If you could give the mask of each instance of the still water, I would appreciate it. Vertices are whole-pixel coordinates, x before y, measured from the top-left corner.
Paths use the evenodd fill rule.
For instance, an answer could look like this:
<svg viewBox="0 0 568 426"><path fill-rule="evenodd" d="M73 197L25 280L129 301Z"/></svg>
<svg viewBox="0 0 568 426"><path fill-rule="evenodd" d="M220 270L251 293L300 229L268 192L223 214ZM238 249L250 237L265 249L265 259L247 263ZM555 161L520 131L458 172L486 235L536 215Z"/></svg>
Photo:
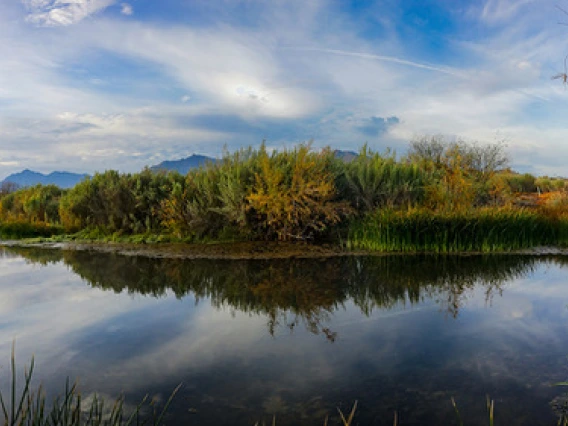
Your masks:
<svg viewBox="0 0 568 426"><path fill-rule="evenodd" d="M558 405L563 405L565 388L552 385L568 378L568 257L544 258L509 256L464 256L442 257L406 256L337 258L321 260L233 261L151 259L100 253L19 249L0 250L0 388L6 391L11 347L15 338L17 359L21 367L35 354L36 378L52 394L62 391L67 376L78 380L83 396L95 391L112 399L124 392L127 402L134 405L147 393L162 402L179 383L184 383L168 413L167 424L204 425L251 425L258 421L270 423L274 414L278 425L321 425L328 414L335 422L338 406L346 412L357 399L357 425L392 425L395 410L401 425L448 425L458 423L450 400L453 396L467 425L487 424L486 397L494 398L496 425L556 425Z"/></svg>

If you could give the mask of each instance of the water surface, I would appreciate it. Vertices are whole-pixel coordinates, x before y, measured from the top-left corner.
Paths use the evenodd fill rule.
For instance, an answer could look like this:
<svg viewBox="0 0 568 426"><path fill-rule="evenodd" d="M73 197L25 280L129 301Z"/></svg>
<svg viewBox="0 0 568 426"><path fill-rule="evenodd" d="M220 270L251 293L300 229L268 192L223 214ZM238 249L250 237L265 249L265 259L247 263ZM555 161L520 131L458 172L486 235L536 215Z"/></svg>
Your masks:
<svg viewBox="0 0 568 426"><path fill-rule="evenodd" d="M84 396L96 392L114 398L123 391L132 405L147 393L163 401L179 383L184 383L170 410L168 424L248 425L277 416L277 425L322 424L327 414L335 418L336 406L346 410L358 399L357 422L362 425L391 425L395 410L401 425L425 425L456 424L451 398L455 398L466 424L487 424L486 395L495 400L497 424L541 425L556 423L555 406L563 402L563 389L551 384L568 379L568 259L509 256L462 256L442 257L404 256L336 258L323 260L224 261L154 259L89 252L7 249L0 253L0 387L5 390L11 346L15 338L20 365L35 353L37 382L41 381L52 394L63 389L65 377L77 378Z"/></svg>

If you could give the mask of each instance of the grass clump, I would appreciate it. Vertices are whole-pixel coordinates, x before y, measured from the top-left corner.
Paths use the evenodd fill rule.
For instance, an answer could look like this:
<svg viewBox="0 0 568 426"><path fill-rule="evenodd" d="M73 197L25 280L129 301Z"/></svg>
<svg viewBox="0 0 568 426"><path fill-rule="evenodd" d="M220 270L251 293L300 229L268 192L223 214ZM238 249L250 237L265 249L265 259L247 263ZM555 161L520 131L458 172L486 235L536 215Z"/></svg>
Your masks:
<svg viewBox="0 0 568 426"><path fill-rule="evenodd" d="M0 407L5 426L123 426L147 424L157 426L163 424L165 414L181 385L174 390L161 411L158 411L152 402L148 402L147 394L131 413L126 411L123 395L109 405L101 398L94 396L91 402L87 403L83 400L76 384L71 385L68 378L62 395L57 396L50 404L41 386L34 389L31 384L34 367L33 357L29 367L25 369L23 388L18 391L17 375L14 351L12 349L11 366L11 381L10 394L7 398L0 391ZM152 414L146 414L149 410Z"/></svg>
<svg viewBox="0 0 568 426"><path fill-rule="evenodd" d="M12 222L8 222L0 223L0 239L19 239L26 238L49 237L65 234L62 226L55 224L46 223L42 222L34 223L23 221L16 221Z"/></svg>
<svg viewBox="0 0 568 426"><path fill-rule="evenodd" d="M58 237L65 229L68 240L131 243L178 242L204 243L278 240L282 241L333 242L349 248L389 251L427 251L444 252L467 251L497 251L527 248L540 244L561 245L565 243L568 217L568 180L518 174L509 168L503 143L484 145L462 141L447 142L439 135L413 140L406 155L401 157L389 150L381 154L365 146L348 160L330 149L313 150L310 143L279 151L271 150L263 143L257 149L250 147L232 153L226 152L222 159L189 171L186 175L175 173L156 173L149 169L130 175L111 170L87 178L66 191L50 185L0 191L0 238Z"/></svg>
<svg viewBox="0 0 568 426"><path fill-rule="evenodd" d="M423 209L397 210L387 209L374 212L352 222L349 228L349 236L345 244L348 249L360 249L374 251L403 252L434 252L438 253L506 251L524 249L542 245L566 245L568 241L568 219L549 217L530 210L505 208L501 209L490 208L456 212L434 211Z"/></svg>

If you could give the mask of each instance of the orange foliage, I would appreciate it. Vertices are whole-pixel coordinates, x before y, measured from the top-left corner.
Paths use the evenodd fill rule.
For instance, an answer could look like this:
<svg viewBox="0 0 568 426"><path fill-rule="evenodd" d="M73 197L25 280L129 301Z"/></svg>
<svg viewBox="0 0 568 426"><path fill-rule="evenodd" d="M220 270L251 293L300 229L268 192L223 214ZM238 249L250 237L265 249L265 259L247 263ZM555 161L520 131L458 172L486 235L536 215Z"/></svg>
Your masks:
<svg viewBox="0 0 568 426"><path fill-rule="evenodd" d="M339 222L341 213L347 210L346 204L334 201L336 194L334 177L325 158L330 158L329 150L313 154L308 146L303 145L293 151L282 154L269 156L263 146L260 155L260 170L255 176L255 183L252 193L247 196L248 210L255 215L262 231L269 237L275 233L280 240L289 240L293 238L305 239L313 233L325 230L327 226Z"/></svg>

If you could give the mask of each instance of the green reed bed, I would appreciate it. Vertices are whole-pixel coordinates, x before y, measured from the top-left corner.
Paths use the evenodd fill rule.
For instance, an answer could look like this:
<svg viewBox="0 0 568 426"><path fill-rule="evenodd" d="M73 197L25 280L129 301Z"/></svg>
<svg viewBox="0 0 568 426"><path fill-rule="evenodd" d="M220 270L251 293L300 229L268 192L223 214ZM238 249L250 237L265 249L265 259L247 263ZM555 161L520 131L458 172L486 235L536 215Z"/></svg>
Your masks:
<svg viewBox="0 0 568 426"><path fill-rule="evenodd" d="M439 253L507 251L525 249L545 245L563 246L568 244L568 218L551 218L534 211L519 209L475 209L465 212L435 212L423 209L401 211L383 210L372 213L361 219L353 221L350 225L346 248L353 250L364 250L388 252L434 252Z"/></svg>
<svg viewBox="0 0 568 426"><path fill-rule="evenodd" d="M62 235L64 231L63 227L44 223L33 223L21 221L17 221L13 222L0 222L0 239L20 239L25 238L48 237L56 235Z"/></svg>

